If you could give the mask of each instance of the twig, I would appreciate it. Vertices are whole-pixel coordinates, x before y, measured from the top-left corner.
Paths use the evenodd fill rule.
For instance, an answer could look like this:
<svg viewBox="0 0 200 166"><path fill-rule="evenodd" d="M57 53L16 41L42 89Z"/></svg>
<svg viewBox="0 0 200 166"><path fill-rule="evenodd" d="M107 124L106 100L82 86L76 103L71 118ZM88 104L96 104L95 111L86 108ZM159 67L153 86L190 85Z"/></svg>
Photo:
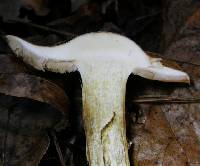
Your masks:
<svg viewBox="0 0 200 166"><path fill-rule="evenodd" d="M137 104L144 103L157 103L161 104L170 103L183 104L196 103L200 103L200 98L183 98L175 97L159 96L155 96L151 95L149 96L150 95L146 96L139 97L135 99L129 99L125 102L130 103L139 103ZM77 98L75 99L77 102L81 102L82 100L81 98Z"/></svg>
<svg viewBox="0 0 200 166"><path fill-rule="evenodd" d="M55 147L56 147L56 150L58 154L60 160L61 166L66 166L64 160L60 147L58 143L56 135L54 131L51 131L50 133L53 139Z"/></svg>
<svg viewBox="0 0 200 166"><path fill-rule="evenodd" d="M77 35L72 33L60 31L52 28L46 27L48 26L39 25L34 23L26 22L22 20L18 19L14 20L16 19L11 19L13 20L7 20L8 23L15 22L13 23L18 23L22 24L35 28L45 31L53 33L59 35L63 36L67 38L73 38L77 36Z"/></svg>
<svg viewBox="0 0 200 166"><path fill-rule="evenodd" d="M195 103L200 103L200 98L187 98L171 97L164 97L156 96L154 97L139 97L141 98L131 100L132 102L139 103L162 103L160 104L165 103L173 103L180 104Z"/></svg>
<svg viewBox="0 0 200 166"><path fill-rule="evenodd" d="M148 19L148 18L156 16L162 12L163 11L158 11L151 14L142 16L136 18L135 21L139 21L144 19Z"/></svg>

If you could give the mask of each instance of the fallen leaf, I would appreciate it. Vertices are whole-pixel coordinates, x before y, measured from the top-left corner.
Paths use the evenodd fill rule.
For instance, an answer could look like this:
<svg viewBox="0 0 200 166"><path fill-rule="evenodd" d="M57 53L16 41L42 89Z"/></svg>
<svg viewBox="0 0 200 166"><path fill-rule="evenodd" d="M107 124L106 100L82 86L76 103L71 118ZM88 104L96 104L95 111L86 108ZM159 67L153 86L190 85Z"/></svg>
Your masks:
<svg viewBox="0 0 200 166"><path fill-rule="evenodd" d="M0 74L0 92L5 94L7 95L19 97L29 98L35 100L46 103L51 105L64 114L67 114L68 103L68 99L64 91L56 85L45 79L38 77L25 74L21 73L23 74Z"/></svg>
<svg viewBox="0 0 200 166"><path fill-rule="evenodd" d="M171 44L173 42L181 38L180 37L180 36L187 22L188 18L194 14L200 6L200 5L199 1L187 0L177 0L173 1L169 0L165 0L163 4L163 21L164 19L163 26L163 32L162 49L168 48Z"/></svg>
<svg viewBox="0 0 200 166"><path fill-rule="evenodd" d="M0 155L0 160L3 165L27 165L34 166L38 164L43 156L46 152L48 148L49 144L48 130L52 129L56 129L58 126L58 124L62 126L63 129L66 125L66 120L62 114L56 110L43 103L35 102L31 100L20 98L15 98L10 96L0 95ZM61 126L58 127L61 128Z"/></svg>
<svg viewBox="0 0 200 166"><path fill-rule="evenodd" d="M158 165L183 166L189 165L194 166L200 165L200 103L170 104L163 104L162 102L159 104L151 104L147 106L145 105L140 105L138 110L143 110L144 114L138 119L143 119L142 123L132 126L135 137L131 138L135 145L132 148L133 153L132 154L133 162L137 165L150 165L154 166ZM167 41L166 50L162 57L175 60L181 67L184 71L188 73L191 79L191 83L190 86L180 85L174 85L174 87L167 87L163 86L161 87L160 95L164 95L169 97L188 98L200 98L200 65L198 48L200 44L200 39L198 34L198 30L192 32L196 33L185 33L190 26L198 23L198 12L196 9L200 6L190 1L175 0L177 1L166 1L167 6L166 6L165 10L170 9L165 13L164 22L164 29L163 31ZM186 20L188 25L184 32L180 30L186 25ZM157 91L154 85L154 89L149 91Z"/></svg>
<svg viewBox="0 0 200 166"><path fill-rule="evenodd" d="M24 63L10 55L0 54L0 60L0 108L0 162L3 165L27 165L34 166L38 164L43 156L46 152L49 146L48 130L60 130L65 128L68 124L68 98L63 89L53 82L35 75L34 76L35 71L31 67L24 65Z"/></svg>
<svg viewBox="0 0 200 166"><path fill-rule="evenodd" d="M176 159L176 163L180 163L184 166L187 161L187 159L185 155L183 150L172 131L170 126L163 112L159 107L155 106L153 106L150 110L146 118L144 125L137 125L136 135L134 139L134 146L135 144L134 153L134 161L138 163L138 165L163 165L163 163L167 161L167 162L171 161L166 158L170 158L173 162L174 159ZM169 151L169 147L170 147L174 150ZM176 155L173 154L180 154L180 156ZM169 153L173 151L175 153Z"/></svg>

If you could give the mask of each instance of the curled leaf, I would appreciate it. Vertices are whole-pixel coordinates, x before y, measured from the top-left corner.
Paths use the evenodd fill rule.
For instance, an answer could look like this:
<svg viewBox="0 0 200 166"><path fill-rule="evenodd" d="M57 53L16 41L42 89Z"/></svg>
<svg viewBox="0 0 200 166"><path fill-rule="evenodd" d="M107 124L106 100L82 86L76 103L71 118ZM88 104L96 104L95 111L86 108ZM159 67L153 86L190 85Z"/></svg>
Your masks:
<svg viewBox="0 0 200 166"><path fill-rule="evenodd" d="M67 113L68 99L66 95L63 90L56 85L47 80L44 79L39 77L22 73L20 74L0 74L0 92L11 96L22 97L31 99L46 103L51 105L63 113Z"/></svg>

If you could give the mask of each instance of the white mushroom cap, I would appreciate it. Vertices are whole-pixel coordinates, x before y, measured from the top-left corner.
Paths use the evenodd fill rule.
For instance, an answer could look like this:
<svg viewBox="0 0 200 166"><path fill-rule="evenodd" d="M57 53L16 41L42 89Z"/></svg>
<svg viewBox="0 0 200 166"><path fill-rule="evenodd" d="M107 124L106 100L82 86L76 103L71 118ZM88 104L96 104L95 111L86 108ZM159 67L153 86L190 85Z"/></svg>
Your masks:
<svg viewBox="0 0 200 166"><path fill-rule="evenodd" d="M8 35L6 37L11 48L17 55L22 57L25 62L40 70L48 70L61 73L70 72L78 70L79 64L85 61L89 62L96 61L120 61L132 67L132 73L149 79L170 82L189 82L189 76L184 72L166 67L163 66L160 62L152 63L152 59L133 41L123 36L117 34L105 32L100 32L98 33L89 33L78 37L64 44L57 46L51 47L37 46L29 43L17 37Z"/></svg>

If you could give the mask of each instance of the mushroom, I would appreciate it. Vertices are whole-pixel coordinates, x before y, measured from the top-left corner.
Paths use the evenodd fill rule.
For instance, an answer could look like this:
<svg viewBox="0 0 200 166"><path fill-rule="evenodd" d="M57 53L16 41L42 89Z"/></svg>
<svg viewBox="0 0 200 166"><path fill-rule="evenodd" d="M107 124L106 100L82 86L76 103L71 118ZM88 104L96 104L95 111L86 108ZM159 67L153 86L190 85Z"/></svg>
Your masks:
<svg viewBox="0 0 200 166"><path fill-rule="evenodd" d="M184 72L163 66L159 59L149 57L138 45L131 40L118 34L103 32L98 33L90 33L82 35L62 45L51 47L44 47L31 44L15 36L6 36L9 45L16 55L22 57L25 62L40 70L47 70L60 73L79 71L82 79L82 92L83 114L84 127L86 135L87 153L87 160L91 166L129 166L128 147L126 137L125 104L126 83L128 78L131 73L141 76L148 79L169 82L184 82L189 83L189 76Z"/></svg>

